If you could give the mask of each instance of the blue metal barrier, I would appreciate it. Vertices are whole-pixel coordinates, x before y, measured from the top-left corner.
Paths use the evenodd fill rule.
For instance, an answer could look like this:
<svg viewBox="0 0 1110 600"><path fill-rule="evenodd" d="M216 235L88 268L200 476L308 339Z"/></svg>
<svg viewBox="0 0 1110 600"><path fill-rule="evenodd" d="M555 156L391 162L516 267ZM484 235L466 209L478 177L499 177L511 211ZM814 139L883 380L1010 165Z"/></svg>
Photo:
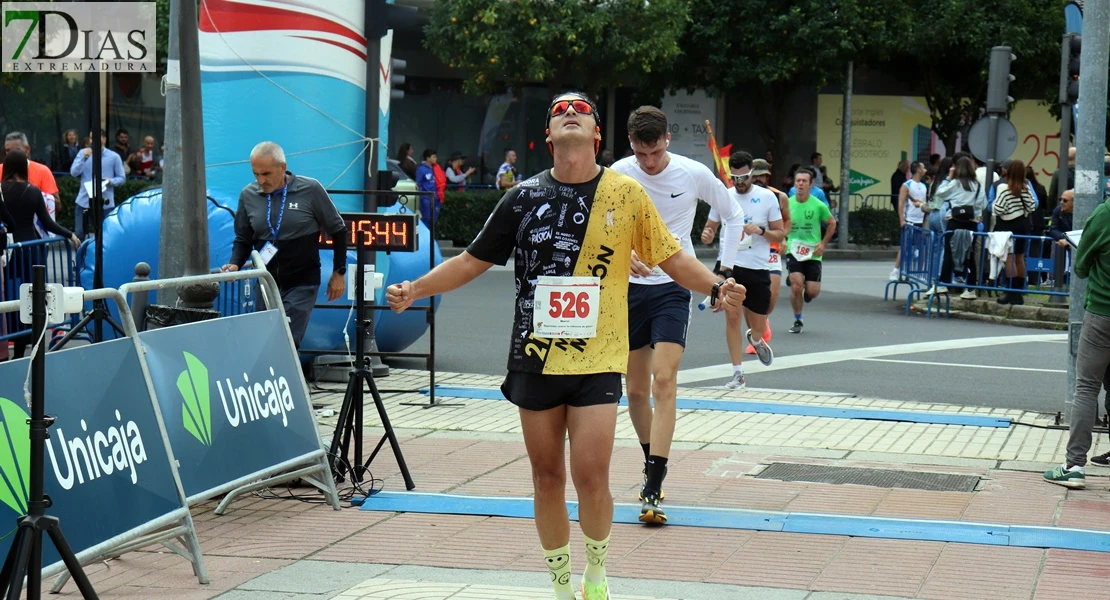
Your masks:
<svg viewBox="0 0 1110 600"><path fill-rule="evenodd" d="M899 280L888 282L884 290L884 301L889 296L896 300L898 287L902 285L908 285L905 310L908 315L915 297L920 296L936 283L940 269L940 261L944 251L943 237L934 232L918 226L906 225L901 230ZM931 316L933 298L930 297L926 316Z"/></svg>
<svg viewBox="0 0 1110 600"><path fill-rule="evenodd" d="M0 301L19 300L19 285L31 282L32 265L42 264L47 266L47 283L75 286L79 285L76 269L76 253L68 239L54 237L50 238L17 243L9 247L11 254L0 276L3 280L0 290ZM30 337L30 327L20 322L19 313L9 313L0 317L0 343L7 344L9 340L16 340ZM71 324L76 322L76 316L71 316Z"/></svg>
<svg viewBox="0 0 1110 600"><path fill-rule="evenodd" d="M1069 296L1070 281L1067 268L1063 269L1065 281L1057 282L1052 280L1056 261L1064 261L1066 266L1070 260L1070 249L1060 248L1051 237L1036 235L1012 235L1009 247L1012 253L1014 243L1025 243L1026 284L1019 288L1013 287L1011 280L1005 273L1009 256L995 259L995 268L991 268L991 254L989 248L990 232L972 232L973 239L972 248L967 261L975 261L976 277L972 280L955 280L955 273L963 270L961 265L953 265L953 281L942 282L937 279L937 285L984 291L988 293L1016 293L1024 295L1031 293L1061 297ZM1030 289L1028 283L1033 274L1038 280L1036 289ZM1047 289L1042 288L1039 281L1042 277L1048 282ZM945 233L946 240L953 232L949 231Z"/></svg>

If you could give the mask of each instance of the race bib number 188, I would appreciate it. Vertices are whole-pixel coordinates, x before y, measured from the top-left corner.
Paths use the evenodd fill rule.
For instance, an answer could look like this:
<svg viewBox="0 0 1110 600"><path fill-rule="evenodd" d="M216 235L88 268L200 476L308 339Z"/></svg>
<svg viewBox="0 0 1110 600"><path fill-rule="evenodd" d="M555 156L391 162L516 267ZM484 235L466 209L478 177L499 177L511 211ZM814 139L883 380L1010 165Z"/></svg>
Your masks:
<svg viewBox="0 0 1110 600"><path fill-rule="evenodd" d="M797 261L807 261L812 259L817 246L813 244L808 244L798 241L794 241L791 245L790 252Z"/></svg>
<svg viewBox="0 0 1110 600"><path fill-rule="evenodd" d="M596 336L600 295L600 279L596 277L561 277L539 276L535 292L533 316L533 333L536 337L549 338L592 338Z"/></svg>

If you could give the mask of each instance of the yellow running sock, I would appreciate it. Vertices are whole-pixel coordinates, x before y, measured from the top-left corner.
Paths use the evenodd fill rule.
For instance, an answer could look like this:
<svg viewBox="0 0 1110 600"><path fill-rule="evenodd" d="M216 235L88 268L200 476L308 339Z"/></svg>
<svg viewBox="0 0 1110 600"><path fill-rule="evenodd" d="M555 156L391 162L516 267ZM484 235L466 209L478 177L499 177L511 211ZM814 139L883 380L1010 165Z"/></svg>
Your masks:
<svg viewBox="0 0 1110 600"><path fill-rule="evenodd" d="M549 570L555 593L556 600L575 600L575 594L571 582L571 573L570 546L568 544L560 548L551 550L544 549L545 563Z"/></svg>
<svg viewBox="0 0 1110 600"><path fill-rule="evenodd" d="M606 562L609 546L610 536L606 536L605 540L597 541L593 540L588 536L584 536L587 556L587 565L583 576L585 581L592 585L598 585L604 583L606 579L605 560Z"/></svg>

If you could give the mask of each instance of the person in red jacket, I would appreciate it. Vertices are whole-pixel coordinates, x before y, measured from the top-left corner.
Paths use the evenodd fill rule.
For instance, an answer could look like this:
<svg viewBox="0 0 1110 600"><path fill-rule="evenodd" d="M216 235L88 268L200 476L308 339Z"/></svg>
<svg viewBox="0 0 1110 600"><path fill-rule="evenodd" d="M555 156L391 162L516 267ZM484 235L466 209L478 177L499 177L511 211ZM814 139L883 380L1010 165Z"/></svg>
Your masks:
<svg viewBox="0 0 1110 600"><path fill-rule="evenodd" d="M436 163L432 165L436 191L436 193L440 203L443 203L445 191L447 186L447 174L437 161Z"/></svg>

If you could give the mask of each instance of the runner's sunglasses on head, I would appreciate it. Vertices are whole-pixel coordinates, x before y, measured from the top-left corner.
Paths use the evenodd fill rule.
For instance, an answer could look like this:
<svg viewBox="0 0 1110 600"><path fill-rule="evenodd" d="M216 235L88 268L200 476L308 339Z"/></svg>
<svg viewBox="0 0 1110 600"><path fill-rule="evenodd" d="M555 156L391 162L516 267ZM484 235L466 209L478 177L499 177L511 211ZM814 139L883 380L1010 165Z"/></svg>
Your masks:
<svg viewBox="0 0 1110 600"><path fill-rule="evenodd" d="M742 183L746 181L753 176L750 172L745 174L738 175L734 174L730 176L735 183Z"/></svg>

